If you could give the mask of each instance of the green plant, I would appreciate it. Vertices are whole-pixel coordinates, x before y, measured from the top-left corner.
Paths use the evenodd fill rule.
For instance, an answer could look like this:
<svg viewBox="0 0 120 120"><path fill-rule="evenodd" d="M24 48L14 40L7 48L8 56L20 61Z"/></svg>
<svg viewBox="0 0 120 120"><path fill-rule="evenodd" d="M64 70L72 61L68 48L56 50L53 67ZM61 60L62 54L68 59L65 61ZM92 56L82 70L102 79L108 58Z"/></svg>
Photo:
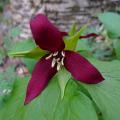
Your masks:
<svg viewBox="0 0 120 120"><path fill-rule="evenodd" d="M81 82L76 82L70 74L64 69L63 69L57 74L53 78L49 83L48 85L41 95L39 96L26 106L24 106L24 101L25 93L29 78L24 78L21 80L19 79L15 81L15 86L12 95L5 103L0 112L0 115L1 119L8 120L8 119L15 120L21 120L21 118L24 120L33 120L33 119L37 120L41 119L42 120L93 120L119 120L120 116L120 107L119 103L120 99L120 73L119 75L120 68L120 64L119 60L105 61L107 62L96 60L88 51L87 53L88 48L87 48L86 44L83 43L87 41L80 40L79 43L77 50L78 50L80 54L81 54L99 69L105 79L106 80L99 84L91 85L85 84ZM22 46L16 50L12 49L10 52L11 55L19 57L25 57L28 59L32 58L35 61L39 58L41 57L41 53L39 49L37 48L36 50L36 47L32 41L28 40L29 41L19 43L18 46ZM34 68L33 67L29 62L28 65L30 68ZM72 38L69 36L63 40L68 40L69 42L69 37ZM26 46L26 48L22 47L23 46ZM72 42L70 45L71 46ZM7 113L6 111L7 108Z"/></svg>
<svg viewBox="0 0 120 120"><path fill-rule="evenodd" d="M119 38L120 34L119 30L120 32L120 15L116 13L108 12L105 13L102 13L99 15L98 16L99 21L102 23L102 27L100 27L100 30L95 28L94 28L87 30L88 34L90 32L94 32L99 35L97 36L99 37L87 39L83 39L82 41L79 41L77 49L82 51L82 47L84 47L83 49L85 49L91 52L92 52L93 55L97 58L104 61L107 61L115 59L120 59L120 40Z"/></svg>

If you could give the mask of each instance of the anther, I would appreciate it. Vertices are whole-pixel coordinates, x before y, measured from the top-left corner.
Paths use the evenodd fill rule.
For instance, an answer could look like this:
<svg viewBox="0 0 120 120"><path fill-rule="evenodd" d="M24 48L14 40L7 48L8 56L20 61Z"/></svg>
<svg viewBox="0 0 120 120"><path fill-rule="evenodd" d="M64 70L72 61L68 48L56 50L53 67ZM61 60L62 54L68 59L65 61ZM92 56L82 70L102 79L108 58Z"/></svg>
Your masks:
<svg viewBox="0 0 120 120"><path fill-rule="evenodd" d="M63 57L65 57L65 53L63 51L61 52Z"/></svg>
<svg viewBox="0 0 120 120"><path fill-rule="evenodd" d="M52 53L44 59L46 59L46 60L50 59L53 55Z"/></svg>
<svg viewBox="0 0 120 120"><path fill-rule="evenodd" d="M58 55L58 51L54 53L53 56L54 56Z"/></svg>
<svg viewBox="0 0 120 120"><path fill-rule="evenodd" d="M58 58L57 61L58 63L60 60L60 58Z"/></svg>
<svg viewBox="0 0 120 120"><path fill-rule="evenodd" d="M54 58L53 58L51 67L53 68L54 67L56 63L56 59Z"/></svg>

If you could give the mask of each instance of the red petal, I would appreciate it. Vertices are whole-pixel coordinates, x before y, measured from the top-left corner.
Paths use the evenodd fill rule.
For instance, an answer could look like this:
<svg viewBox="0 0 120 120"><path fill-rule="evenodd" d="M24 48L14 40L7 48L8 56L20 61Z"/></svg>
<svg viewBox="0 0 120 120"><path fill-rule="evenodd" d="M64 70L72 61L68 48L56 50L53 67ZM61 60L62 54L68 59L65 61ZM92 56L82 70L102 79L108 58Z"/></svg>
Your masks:
<svg viewBox="0 0 120 120"><path fill-rule="evenodd" d="M104 79L98 70L87 60L83 57L77 53L70 51L66 51L65 54L66 56L64 61L66 69L70 72L71 72L71 73L75 79L85 83L91 84L95 84L100 82L104 80Z"/></svg>
<svg viewBox="0 0 120 120"><path fill-rule="evenodd" d="M50 58L49 60L44 59L46 58L44 56L36 65L33 71L31 79L28 84L27 91L26 95L25 104L27 104L40 94L47 85L49 81L55 74L57 72L56 69L51 67L51 62Z"/></svg>
<svg viewBox="0 0 120 120"><path fill-rule="evenodd" d="M45 50L47 50L53 52L58 51L64 49L64 44L61 33L48 19L45 15L41 14L39 14L33 18L30 23L32 33L34 38L37 45L39 45L39 47Z"/></svg>

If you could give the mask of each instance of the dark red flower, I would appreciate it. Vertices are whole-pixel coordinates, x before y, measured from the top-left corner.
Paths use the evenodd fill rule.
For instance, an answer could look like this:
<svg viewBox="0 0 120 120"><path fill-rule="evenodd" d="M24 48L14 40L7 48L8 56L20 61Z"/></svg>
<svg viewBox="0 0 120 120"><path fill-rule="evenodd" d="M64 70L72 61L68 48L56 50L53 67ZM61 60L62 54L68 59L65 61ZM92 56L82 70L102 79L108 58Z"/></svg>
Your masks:
<svg viewBox="0 0 120 120"><path fill-rule="evenodd" d="M73 51L68 50L64 50L65 46L63 39L63 35L64 36L67 34L64 32L60 32L48 19L45 15L41 14L39 14L31 20L30 25L33 36L37 45L41 48L50 52L46 55L41 58L36 65L33 71L31 79L28 84L25 102L25 104L27 104L40 94L47 85L49 81L57 72L63 66L72 74L73 78L74 78L79 81L90 84L95 84L100 82L104 80L104 79L98 70L87 60L79 54Z"/></svg>

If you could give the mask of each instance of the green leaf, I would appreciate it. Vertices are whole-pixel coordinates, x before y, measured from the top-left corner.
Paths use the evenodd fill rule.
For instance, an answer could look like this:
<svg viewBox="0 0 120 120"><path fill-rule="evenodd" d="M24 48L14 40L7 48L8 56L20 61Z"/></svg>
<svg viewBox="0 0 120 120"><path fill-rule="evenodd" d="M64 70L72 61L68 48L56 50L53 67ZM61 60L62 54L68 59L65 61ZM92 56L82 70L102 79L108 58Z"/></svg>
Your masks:
<svg viewBox="0 0 120 120"><path fill-rule="evenodd" d="M4 106L0 111L0 118L4 120L34 120L32 119L39 120L88 120L86 119L93 120L98 120L97 117L97 115L92 104L92 103L89 98L82 93L78 92L77 90L77 86L75 82L71 81L67 84L67 88L63 99L62 101L60 97L60 93L59 86L57 80L57 76L53 78L53 79L42 93L41 95L40 95L30 103L29 104L25 106L23 105L25 94L27 80L17 80L15 85L12 97L8 100Z"/></svg>
<svg viewBox="0 0 120 120"><path fill-rule="evenodd" d="M55 112L55 120L62 120L60 119L65 120L98 120L97 115L91 101L90 100L90 99L81 92L80 91L79 93L77 88L78 88L75 83L75 82L70 80L69 83L66 88L65 96L61 102L59 103Z"/></svg>
<svg viewBox="0 0 120 120"><path fill-rule="evenodd" d="M119 103L120 99L120 82L118 81L113 80L109 80L105 79L107 80L102 83L101 84L88 86L88 85L85 86L86 88L89 92L94 102L96 103L100 110L104 119L105 120L119 120L120 116L120 107Z"/></svg>
<svg viewBox="0 0 120 120"><path fill-rule="evenodd" d="M120 73L119 75L120 67L120 61L116 60L109 62L103 62L96 60L89 56L88 60L90 60L100 71L106 80L102 82L102 83L94 85L84 84L82 83L78 86L75 81L74 81L70 79L66 85L64 92L64 96L62 100L61 99L61 93L60 88L58 82L59 74L56 74L50 81L48 85L39 96L35 98L32 102L25 106L23 105L24 101L25 94L28 81L23 79L24 80L17 80L14 89L12 96L5 103L4 107L1 108L0 113L0 118L3 120L34 120L32 119L39 120L98 120L97 112L93 103L95 103L98 108L98 111L103 114L102 115L101 120L119 120L120 116L120 107L119 103L120 99ZM82 86L89 94L89 95L80 89L78 88Z"/></svg>
<svg viewBox="0 0 120 120"><path fill-rule="evenodd" d="M103 13L98 16L100 21L101 21L107 30L109 35L109 37L114 38L118 37L119 35L120 37L120 15L116 14L118 13L107 12L105 13Z"/></svg>
<svg viewBox="0 0 120 120"><path fill-rule="evenodd" d="M11 66L7 68L4 72L0 72L0 109L3 105L5 100L7 100L11 94L11 91L12 93L14 83L16 76L14 72L14 66Z"/></svg>
<svg viewBox="0 0 120 120"><path fill-rule="evenodd" d="M33 120L33 118L37 120L53 120L54 113L57 108L57 105L60 99L59 100L60 93L58 83L56 79L54 77L53 80L49 83L48 87L44 90L42 94L37 97L36 99L26 106L25 105L26 109L25 113L24 118L23 120Z"/></svg>
<svg viewBox="0 0 120 120"><path fill-rule="evenodd" d="M116 55L119 60L120 60L120 40L118 39L113 39L113 41L112 39L115 50Z"/></svg>
<svg viewBox="0 0 120 120"><path fill-rule="evenodd" d="M88 46L89 47L87 44L87 40L83 39L84 40L79 40L76 48L76 51L85 50L89 50Z"/></svg>
<svg viewBox="0 0 120 120"><path fill-rule="evenodd" d="M94 58L90 58L88 59L94 66L95 64L96 68L98 68L100 72L101 72L105 79L109 79L107 78L115 80L120 80L120 73L119 75L120 67L120 61L119 60L107 61L104 62L104 61L95 60Z"/></svg>
<svg viewBox="0 0 120 120"><path fill-rule="evenodd" d="M84 26L79 30L81 31L79 31L74 35L70 37L69 36L64 38L65 45L65 49L68 50L75 50L76 49L77 43L79 39L79 38L84 31L85 31L87 26L86 25Z"/></svg>
<svg viewBox="0 0 120 120"><path fill-rule="evenodd" d="M36 46L32 39L28 39L28 40L21 41L17 41L14 46L10 49L10 52L16 52L14 53L18 52L23 51L21 52L25 51L23 52L28 51L29 51L36 47Z"/></svg>
<svg viewBox="0 0 120 120"><path fill-rule="evenodd" d="M71 77L71 74L64 68L63 68L57 73L58 79L58 80L61 92L61 99L63 99L66 87L67 84Z"/></svg>
<svg viewBox="0 0 120 120"><path fill-rule="evenodd" d="M119 105L120 97L120 73L119 75L120 67L120 62L117 60L116 60L109 62L103 62L91 59L91 61L100 71L104 77L106 79L103 82L95 85L89 85L81 83L89 93L93 101L95 102L101 113L103 118L103 120L119 120L120 116L120 103Z"/></svg>
<svg viewBox="0 0 120 120"><path fill-rule="evenodd" d="M19 117L19 113L17 112L20 112L24 110L24 104L23 105L24 97L26 95L24 95L26 87L26 85L28 81L24 78L25 79L16 79L14 86L14 91L13 89L11 97L4 102L4 106L1 108L0 113L0 119L3 120L17 120L17 118L15 118L15 115L18 115ZM22 107L23 109L21 109ZM20 120L19 118L18 120Z"/></svg>

